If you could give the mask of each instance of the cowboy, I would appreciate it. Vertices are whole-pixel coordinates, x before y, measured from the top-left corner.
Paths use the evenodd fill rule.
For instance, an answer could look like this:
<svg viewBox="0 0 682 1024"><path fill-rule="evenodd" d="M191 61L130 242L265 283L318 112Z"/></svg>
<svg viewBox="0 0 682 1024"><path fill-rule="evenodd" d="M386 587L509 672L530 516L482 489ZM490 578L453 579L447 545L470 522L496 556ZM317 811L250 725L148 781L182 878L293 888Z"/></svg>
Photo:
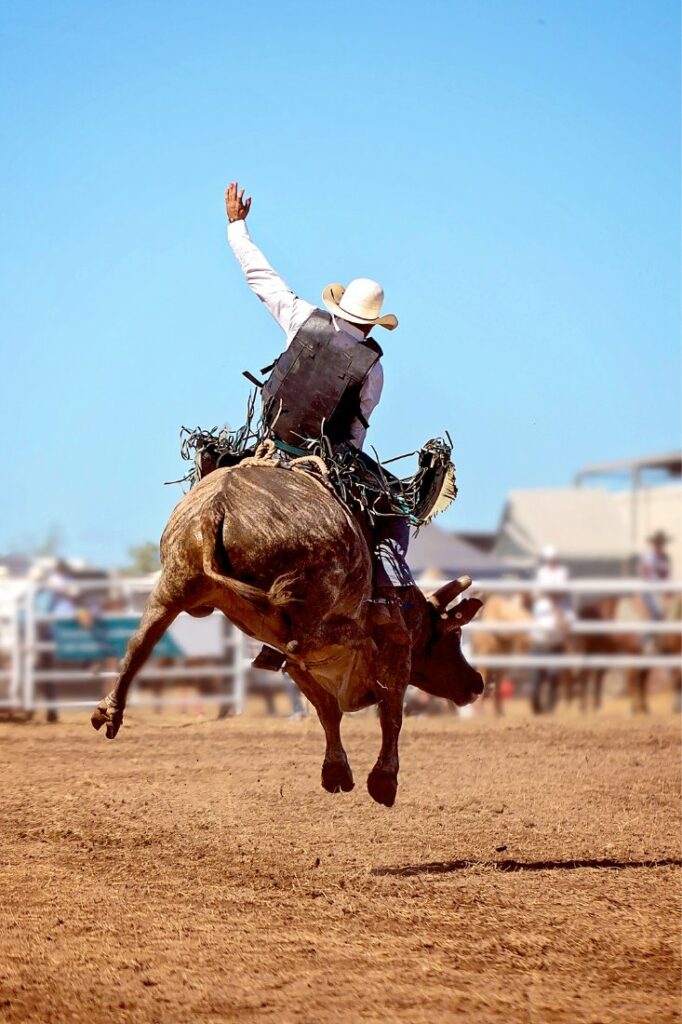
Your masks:
<svg viewBox="0 0 682 1024"><path fill-rule="evenodd" d="M551 544L547 544L542 547L540 554L540 560L536 570L535 578L538 585L537 597L544 597L549 596L564 616L572 620L575 616L572 598L567 588L569 576L568 567L560 561L556 547Z"/></svg>
<svg viewBox="0 0 682 1024"><path fill-rule="evenodd" d="M535 578L538 588L534 593L532 606L533 624L530 634L530 655L547 655L565 654L567 640L575 615L572 599L566 588L569 576L568 567L560 562L556 546L547 543L541 548L539 565L536 570ZM530 670L529 679L532 711L537 714L554 710L558 694L559 671L555 668L539 667ZM547 686L547 695L543 694Z"/></svg>
<svg viewBox="0 0 682 1024"><path fill-rule="evenodd" d="M376 325L391 331L399 325L393 313L382 314L383 290L377 282L366 278L353 279L348 285L330 284L321 293L326 312L294 294L251 239L245 223L252 201L234 180L225 192L228 240L249 285L286 334L286 350L275 363L273 371L263 388L263 416L283 449L299 453L302 440L326 435L332 444L349 443L361 451L372 413L379 401L383 387L382 350L369 334ZM375 574L372 616L379 625L391 621L391 608L402 601L401 590L414 584L405 560L409 538L409 524L401 517L383 517L374 535Z"/></svg>
<svg viewBox="0 0 682 1024"><path fill-rule="evenodd" d="M667 533L659 529L646 539L650 546L649 550L641 556L639 564L639 576L644 580L659 582L669 579L671 575L671 561L667 550L667 545L672 539ZM664 612L661 592L643 592L643 598L651 619L660 621L664 616Z"/></svg>

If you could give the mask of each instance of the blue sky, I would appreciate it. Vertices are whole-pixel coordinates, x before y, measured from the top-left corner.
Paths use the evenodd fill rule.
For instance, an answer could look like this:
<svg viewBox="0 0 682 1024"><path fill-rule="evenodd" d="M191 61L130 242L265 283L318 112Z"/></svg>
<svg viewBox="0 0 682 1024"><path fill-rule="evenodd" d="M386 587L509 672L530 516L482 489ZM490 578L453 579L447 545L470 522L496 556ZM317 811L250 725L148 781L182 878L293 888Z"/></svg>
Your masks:
<svg viewBox="0 0 682 1024"><path fill-rule="evenodd" d="M55 524L62 529L65 552L108 564L122 562L128 545L158 538L180 489L161 486L181 473L177 439L180 425L240 424L248 388L240 370L265 365L281 347L278 329L245 286L224 238L223 189L236 176L252 193L251 234L296 292L316 302L325 283L369 275L384 283L387 308L400 316L399 330L377 334L385 349L386 391L372 422L371 441L385 458L410 449L447 428L454 438L460 497L442 522L453 529L493 528L510 488L562 485L586 462L650 453L680 444L679 262L679 5L665 0L519 0L309 3L48 3L5 0L0 9L0 181L3 199L0 289L1 374L0 553L40 541Z"/></svg>

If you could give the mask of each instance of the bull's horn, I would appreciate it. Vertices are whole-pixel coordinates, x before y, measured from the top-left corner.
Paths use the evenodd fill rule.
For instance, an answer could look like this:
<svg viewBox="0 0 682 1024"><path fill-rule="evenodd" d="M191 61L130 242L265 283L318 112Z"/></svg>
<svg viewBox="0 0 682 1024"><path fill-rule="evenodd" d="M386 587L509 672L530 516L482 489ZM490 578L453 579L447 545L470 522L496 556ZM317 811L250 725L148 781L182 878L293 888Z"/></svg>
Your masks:
<svg viewBox="0 0 682 1024"><path fill-rule="evenodd" d="M465 625L471 621L483 605L483 602L477 598L466 598L455 606L448 614L448 618L452 620L457 626Z"/></svg>
<svg viewBox="0 0 682 1024"><path fill-rule="evenodd" d="M450 603L460 594L470 586L472 582L472 578L465 574L453 581L449 582L429 596L428 600L441 613L445 611Z"/></svg>

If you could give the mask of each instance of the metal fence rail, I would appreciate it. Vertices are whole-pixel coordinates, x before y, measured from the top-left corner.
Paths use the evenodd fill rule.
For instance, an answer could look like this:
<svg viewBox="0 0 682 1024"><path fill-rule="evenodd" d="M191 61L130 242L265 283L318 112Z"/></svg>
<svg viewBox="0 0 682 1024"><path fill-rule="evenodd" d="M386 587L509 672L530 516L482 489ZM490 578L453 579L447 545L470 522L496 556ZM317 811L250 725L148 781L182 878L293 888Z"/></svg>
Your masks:
<svg viewBox="0 0 682 1024"><path fill-rule="evenodd" d="M517 579L504 577L499 579L482 579L473 581L470 592L477 591L483 593L523 592L532 593L549 590L553 593L563 593L575 595L622 596L646 593L682 593L682 580L650 581L634 578L606 579L569 579L562 583L552 583L550 587L531 579ZM424 589L435 589L445 584L447 580L428 580L428 587L424 583Z"/></svg>
<svg viewBox="0 0 682 1024"><path fill-rule="evenodd" d="M568 635L640 634L649 635L682 634L682 620L661 621L581 620L577 619L569 623L567 627ZM533 627L532 622L511 622L487 620L481 622L474 620L463 628L468 632L493 632L499 634L525 634Z"/></svg>
<svg viewBox="0 0 682 1024"><path fill-rule="evenodd" d="M469 660L477 667L561 668L595 669L666 668L682 668L682 662L679 655L642 654L638 655L583 655L570 653L565 654L481 655L470 654Z"/></svg>

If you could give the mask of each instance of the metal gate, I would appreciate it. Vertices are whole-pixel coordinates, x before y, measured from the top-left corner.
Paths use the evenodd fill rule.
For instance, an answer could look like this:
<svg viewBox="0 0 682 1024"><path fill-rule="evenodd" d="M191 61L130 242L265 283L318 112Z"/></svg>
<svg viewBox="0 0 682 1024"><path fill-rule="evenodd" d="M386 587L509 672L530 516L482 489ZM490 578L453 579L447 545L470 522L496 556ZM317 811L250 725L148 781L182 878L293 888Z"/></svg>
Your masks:
<svg viewBox="0 0 682 1024"><path fill-rule="evenodd" d="M23 607L23 586L13 581L3 581L0 591L0 709L23 708L25 703L22 682L22 648L21 627Z"/></svg>
<svg viewBox="0 0 682 1024"><path fill-rule="evenodd" d="M37 600L41 588L33 582L21 581L23 586L9 589L3 585L0 606L0 708L28 712L40 709L51 711L69 708L89 707L98 701L117 675L115 655L103 658L64 657L59 648L59 634L62 627L79 628L78 618L64 610L41 611ZM245 674L244 635L218 611L208 618L194 619L183 612L177 619L185 634L206 632L207 622L213 634L211 650L202 654L200 637L191 656L178 647L162 654L163 664L155 651L132 685L128 705L133 706L153 706L158 708L187 703L188 697L161 692L160 686L180 682L213 681L216 692L200 694L202 701L218 704L233 714L241 714L244 708ZM93 591L115 591L126 608L125 620L131 622L131 632L139 621L142 606L154 583L150 579L109 578L95 581L69 581L69 593L81 598ZM105 611L96 614L97 629L102 636L111 624L120 622L122 614ZM149 694L144 686L151 681L158 683L157 693Z"/></svg>

